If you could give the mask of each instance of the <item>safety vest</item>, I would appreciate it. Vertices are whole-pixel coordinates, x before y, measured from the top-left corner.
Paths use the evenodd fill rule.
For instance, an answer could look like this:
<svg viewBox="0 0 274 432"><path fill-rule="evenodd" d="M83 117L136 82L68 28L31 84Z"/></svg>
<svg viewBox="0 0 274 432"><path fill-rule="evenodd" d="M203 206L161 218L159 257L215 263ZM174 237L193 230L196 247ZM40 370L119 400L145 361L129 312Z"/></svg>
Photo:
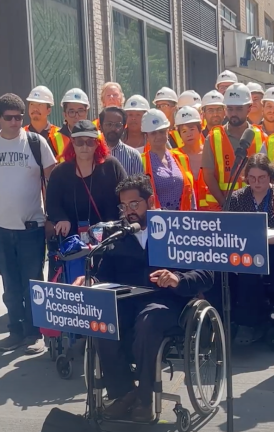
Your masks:
<svg viewBox="0 0 274 432"><path fill-rule="evenodd" d="M180 210L184 210L186 211L191 209L191 202L193 191L193 181L192 174L183 167L187 167L189 163L188 158L179 151L170 151L170 152L178 166L182 174L184 183L183 188L182 194L180 202ZM141 156L145 174L150 176L150 178L154 194L155 202L155 208L161 208L160 202L158 198L154 180L153 175L150 156L150 151L142 154Z"/></svg>
<svg viewBox="0 0 274 432"><path fill-rule="evenodd" d="M267 141L267 154L270 161L273 162L274 160L274 134L270 134Z"/></svg>
<svg viewBox="0 0 274 432"><path fill-rule="evenodd" d="M209 134L211 147L215 162L215 173L217 181L218 181L220 190L225 194L229 187L230 173L235 160L235 156L233 148L223 126L217 126L212 129ZM263 133L259 128L252 126L255 133L255 137L248 150L248 155L249 157L254 154L260 152L263 144ZM220 207L216 199L208 192L206 196L206 200L211 210L220 210ZM240 189L243 185L242 179L239 179L235 186L234 190Z"/></svg>
<svg viewBox="0 0 274 432"><path fill-rule="evenodd" d="M63 134L59 132L56 132L53 136L53 143L55 147L57 155L57 159L59 163L64 162L64 158L60 156L63 154L63 153L66 147L70 141L70 138Z"/></svg>
<svg viewBox="0 0 274 432"><path fill-rule="evenodd" d="M49 144L52 149L52 151L56 154L54 155L58 155L57 150L55 144L54 135L60 128L56 126L52 125L51 125L49 130L48 133L48 138L47 140ZM24 129L27 133L28 132L30 131L29 127L31 126L29 125L28 125L24 127Z"/></svg>
<svg viewBox="0 0 274 432"><path fill-rule="evenodd" d="M95 126L97 129L98 130L100 130L100 121L98 117L96 120L95 118L92 122Z"/></svg>

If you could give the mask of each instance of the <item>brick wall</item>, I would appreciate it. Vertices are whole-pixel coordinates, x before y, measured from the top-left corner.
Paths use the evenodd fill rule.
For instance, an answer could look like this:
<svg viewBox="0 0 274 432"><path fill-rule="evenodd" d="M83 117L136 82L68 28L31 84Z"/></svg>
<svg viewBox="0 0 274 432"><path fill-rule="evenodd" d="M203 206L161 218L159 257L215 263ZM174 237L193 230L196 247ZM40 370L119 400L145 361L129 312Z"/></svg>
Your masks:
<svg viewBox="0 0 274 432"><path fill-rule="evenodd" d="M258 30L258 35L265 38L265 13L274 21L274 0L252 0L257 4L258 16L258 20L257 24ZM235 0L224 0L224 3L239 15L238 20L239 28L242 32L246 32L246 0L237 0L238 4L237 6L237 10L235 10L236 5L235 4Z"/></svg>

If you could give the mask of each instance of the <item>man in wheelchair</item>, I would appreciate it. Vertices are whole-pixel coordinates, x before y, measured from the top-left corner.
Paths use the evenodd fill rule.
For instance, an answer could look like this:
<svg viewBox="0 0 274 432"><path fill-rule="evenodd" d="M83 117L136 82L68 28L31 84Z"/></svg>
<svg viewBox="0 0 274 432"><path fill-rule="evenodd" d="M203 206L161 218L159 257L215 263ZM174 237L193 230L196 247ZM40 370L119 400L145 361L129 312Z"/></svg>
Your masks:
<svg viewBox="0 0 274 432"><path fill-rule="evenodd" d="M152 401L156 359L159 348L165 336L178 328L178 320L183 309L190 299L196 297L201 293L210 289L213 285L214 276L213 272L197 270L187 271L172 271L149 267L147 245L147 223L146 216L147 210L154 209L154 202L153 191L148 176L141 175L129 177L119 184L117 189L120 199L120 208L130 223L139 222L142 231L131 236L127 236L115 243L113 249L106 251L103 256L97 273L91 282L109 282L132 286L146 286L152 288L152 293L137 298L127 299L119 302L118 309L120 332L120 341L97 339L96 345L102 368L109 399L114 401L104 411L104 417L110 420L123 419L128 413L134 422L149 422L153 417ZM139 387L135 386L134 376L131 369L132 357L136 365ZM80 277L75 282L76 286L84 284L84 277Z"/></svg>

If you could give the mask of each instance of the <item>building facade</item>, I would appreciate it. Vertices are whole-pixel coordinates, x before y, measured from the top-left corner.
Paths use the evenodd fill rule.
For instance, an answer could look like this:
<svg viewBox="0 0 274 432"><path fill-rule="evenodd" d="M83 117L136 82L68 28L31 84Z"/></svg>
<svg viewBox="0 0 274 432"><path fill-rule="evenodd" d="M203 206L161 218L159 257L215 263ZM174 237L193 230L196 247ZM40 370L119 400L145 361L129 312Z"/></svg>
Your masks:
<svg viewBox="0 0 274 432"><path fill-rule="evenodd" d="M223 53L222 57L223 63L223 68L231 69L236 72L240 81L246 83L249 81L255 81L261 83L265 88L274 85L274 3L272 0L222 0L221 9L221 26L223 34Z"/></svg>

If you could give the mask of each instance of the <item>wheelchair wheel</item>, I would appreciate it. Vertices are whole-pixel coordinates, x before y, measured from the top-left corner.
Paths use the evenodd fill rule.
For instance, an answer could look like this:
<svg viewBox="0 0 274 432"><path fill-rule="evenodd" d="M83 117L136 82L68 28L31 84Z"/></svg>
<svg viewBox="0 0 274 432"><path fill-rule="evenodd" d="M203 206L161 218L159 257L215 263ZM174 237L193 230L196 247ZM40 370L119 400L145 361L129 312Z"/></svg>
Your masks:
<svg viewBox="0 0 274 432"><path fill-rule="evenodd" d="M225 344L224 333L221 320L216 310L210 306L208 302L202 300L196 302L188 314L188 318L186 327L184 353L185 365L185 379L190 400L196 413L202 416L207 416L219 405L224 391L226 366L225 359Z"/></svg>
<svg viewBox="0 0 274 432"><path fill-rule="evenodd" d="M57 342L55 337L50 337L49 340L49 351L50 357L53 362L55 362L57 357Z"/></svg>
<svg viewBox="0 0 274 432"><path fill-rule="evenodd" d="M68 361L66 357L66 355L62 354L58 356L56 362L56 368L59 375L62 379L68 380L72 377L73 371L73 364L71 360Z"/></svg>
<svg viewBox="0 0 274 432"><path fill-rule="evenodd" d="M174 411L176 415L177 419L176 424L178 432L187 432L190 430L191 424L191 417L190 413L187 409L183 408L181 404L176 404Z"/></svg>

